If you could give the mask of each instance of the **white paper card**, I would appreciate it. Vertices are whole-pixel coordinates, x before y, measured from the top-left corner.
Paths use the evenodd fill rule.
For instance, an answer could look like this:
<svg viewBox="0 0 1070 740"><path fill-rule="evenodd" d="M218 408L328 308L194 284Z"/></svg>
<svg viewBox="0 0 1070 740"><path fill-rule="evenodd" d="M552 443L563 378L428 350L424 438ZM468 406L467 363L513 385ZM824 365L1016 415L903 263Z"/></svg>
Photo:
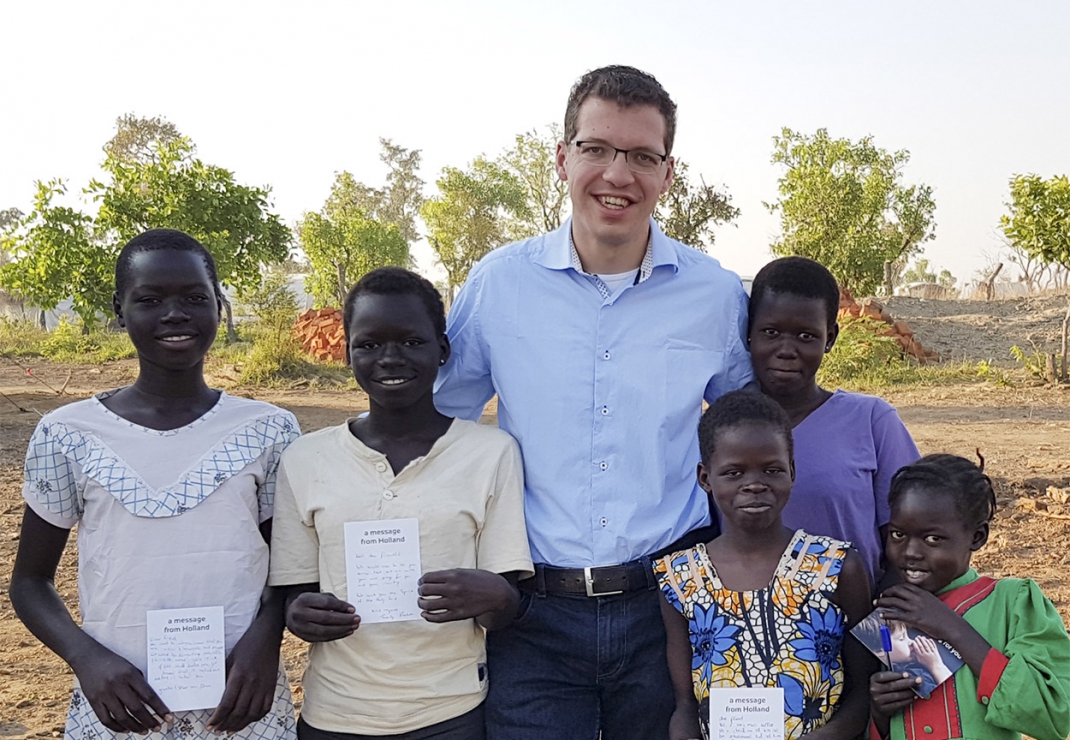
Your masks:
<svg viewBox="0 0 1070 740"><path fill-rule="evenodd" d="M712 688L710 692L710 740L785 740L784 723L785 718L783 688Z"/></svg>
<svg viewBox="0 0 1070 740"><path fill-rule="evenodd" d="M414 518L403 519L350 522L344 524L346 568L348 600L355 608L363 623L374 623L415 620L421 618L418 603L418 582L421 576L420 548L418 520Z"/></svg>
<svg viewBox="0 0 1070 740"><path fill-rule="evenodd" d="M171 711L215 708L221 700L225 686L225 662L226 656L223 606L147 611L147 681Z"/></svg>

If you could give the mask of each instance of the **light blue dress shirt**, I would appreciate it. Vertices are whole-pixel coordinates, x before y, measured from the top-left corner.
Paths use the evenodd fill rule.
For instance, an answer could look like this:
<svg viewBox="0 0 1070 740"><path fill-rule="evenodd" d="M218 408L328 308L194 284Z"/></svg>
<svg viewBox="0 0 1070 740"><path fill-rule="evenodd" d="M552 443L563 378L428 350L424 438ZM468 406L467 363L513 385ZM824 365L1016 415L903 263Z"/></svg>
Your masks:
<svg viewBox="0 0 1070 740"><path fill-rule="evenodd" d="M557 231L494 250L475 266L451 307L447 331L454 352L437 379L435 401L442 414L477 420L486 402L497 393L499 426L519 440L525 472L525 513L534 562L563 567L599 566L627 562L667 546L687 532L710 521L706 494L697 486L697 429L703 399L711 401L753 379L744 339L747 327L747 298L738 276L722 268L715 259L664 236L652 219L648 260L637 281L603 297L598 278L576 269L568 221Z"/></svg>

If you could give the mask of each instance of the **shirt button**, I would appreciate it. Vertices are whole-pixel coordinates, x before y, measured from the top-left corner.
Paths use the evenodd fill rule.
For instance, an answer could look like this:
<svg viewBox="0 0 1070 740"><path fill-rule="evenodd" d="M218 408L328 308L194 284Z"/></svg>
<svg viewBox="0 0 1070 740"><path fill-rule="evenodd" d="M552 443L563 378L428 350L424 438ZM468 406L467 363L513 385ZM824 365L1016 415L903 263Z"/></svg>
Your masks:
<svg viewBox="0 0 1070 740"><path fill-rule="evenodd" d="M603 356L604 360L609 360L611 359L611 355L609 351L605 351Z"/></svg>
<svg viewBox="0 0 1070 740"><path fill-rule="evenodd" d="M383 462L377 462L375 465L375 469L379 472L386 472L387 465Z"/></svg>
<svg viewBox="0 0 1070 740"><path fill-rule="evenodd" d="M601 470L605 471L608 467L608 463L604 461L602 462L601 462L599 466Z"/></svg>
<svg viewBox="0 0 1070 740"><path fill-rule="evenodd" d="M990 702L990 698L987 696L982 696L981 699L982 704L986 705L987 706Z"/></svg>
<svg viewBox="0 0 1070 740"><path fill-rule="evenodd" d="M609 410L608 407L604 406L601 409L601 414L604 416L609 414Z"/></svg>
<svg viewBox="0 0 1070 740"><path fill-rule="evenodd" d="M608 519L604 517L600 518L600 523L603 528L607 526L608 524Z"/></svg>
<svg viewBox="0 0 1070 740"><path fill-rule="evenodd" d="M391 500L396 497L394 492L390 490L384 490L383 495L384 499Z"/></svg>
<svg viewBox="0 0 1070 740"><path fill-rule="evenodd" d="M927 725L923 727L923 731L926 733L930 734L934 731L933 730L931 726Z"/></svg>

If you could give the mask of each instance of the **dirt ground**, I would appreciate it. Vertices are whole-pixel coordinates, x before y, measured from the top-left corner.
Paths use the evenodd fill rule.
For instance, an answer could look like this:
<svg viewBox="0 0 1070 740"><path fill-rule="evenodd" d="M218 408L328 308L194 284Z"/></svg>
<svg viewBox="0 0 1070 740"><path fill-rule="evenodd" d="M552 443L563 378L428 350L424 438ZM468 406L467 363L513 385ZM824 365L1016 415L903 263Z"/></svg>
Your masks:
<svg viewBox="0 0 1070 740"><path fill-rule="evenodd" d="M997 301L935 300L895 296L884 301L886 308L898 320L906 321L924 346L939 353L943 361L988 361L998 366L1012 367L1016 364L1010 353L1011 346L1019 346L1028 354L1058 351L1062 322L1070 305L1070 295L1047 295Z"/></svg>
<svg viewBox="0 0 1070 740"><path fill-rule="evenodd" d="M979 449L996 484L1000 510L989 542L973 563L981 572L995 576L1032 576L1055 603L1066 624L1070 623L1070 503L1061 503L1058 491L1070 491L1070 387L1052 388L1020 383L1009 387L977 381L958 385L893 391L885 395L897 408L923 452L945 451L972 457ZM0 739L61 736L71 681L68 668L35 640L15 617L6 593L18 543L21 514L21 465L26 444L40 414L99 390L126 384L134 378L135 366L131 361L95 367L19 361L34 372L34 378L2 356L0 361L0 418ZM1011 345L1027 346L1030 338L1042 349L1052 349L1066 304L1066 297L992 302L943 301L897 298L888 303L893 316L907 321L924 344L955 360L1004 360ZM255 391L255 396L293 410L305 432L338 423L367 406L363 394L355 391ZM77 602L76 555L73 545L66 551L56 580L59 592L74 610ZM288 636L283 650L298 699L304 649L300 641ZM40 382L59 388L67 383L64 395L59 396Z"/></svg>

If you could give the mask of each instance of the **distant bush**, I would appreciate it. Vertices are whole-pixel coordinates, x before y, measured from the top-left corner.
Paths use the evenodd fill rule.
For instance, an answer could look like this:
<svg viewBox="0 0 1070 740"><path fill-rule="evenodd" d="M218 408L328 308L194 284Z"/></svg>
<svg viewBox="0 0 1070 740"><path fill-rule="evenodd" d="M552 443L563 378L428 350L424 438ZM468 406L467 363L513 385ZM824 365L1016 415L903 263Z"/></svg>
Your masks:
<svg viewBox="0 0 1070 740"><path fill-rule="evenodd" d="M40 347L48 336L48 332L35 322L24 320L14 320L3 316L0 320L0 355L9 356L41 356Z"/></svg>
<svg viewBox="0 0 1070 740"><path fill-rule="evenodd" d="M257 385L302 379L316 374L316 367L310 361L293 335L293 325L299 310L297 299L287 287L285 274L270 271L256 290L242 297L242 305L257 319L253 323L244 325L242 333L253 341L245 357L237 361L241 364L240 383Z"/></svg>
<svg viewBox="0 0 1070 740"><path fill-rule="evenodd" d="M104 329L96 329L85 335L81 321L71 321L64 317L53 331L47 331L32 322L0 320L0 344L3 354L14 356L38 356L60 362L94 364L133 357L136 353L125 332L117 332Z"/></svg>
<svg viewBox="0 0 1070 740"><path fill-rule="evenodd" d="M818 376L819 383L833 385L855 380L863 376L882 376L893 377L905 370L916 366L916 362L906 357L898 341L893 337L879 335L889 327L885 323L867 316L843 318L840 323L840 332L832 351L824 358Z"/></svg>

